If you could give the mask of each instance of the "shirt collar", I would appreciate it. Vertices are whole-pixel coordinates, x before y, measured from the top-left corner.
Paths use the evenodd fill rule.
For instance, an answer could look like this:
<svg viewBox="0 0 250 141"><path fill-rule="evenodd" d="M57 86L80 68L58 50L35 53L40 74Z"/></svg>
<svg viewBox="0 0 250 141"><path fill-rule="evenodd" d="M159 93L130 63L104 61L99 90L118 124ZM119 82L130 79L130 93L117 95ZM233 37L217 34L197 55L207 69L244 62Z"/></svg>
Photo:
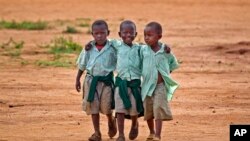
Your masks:
<svg viewBox="0 0 250 141"><path fill-rule="evenodd" d="M165 52L164 49L165 44L164 44L160 42L158 42L159 46L160 46L160 50L159 50L156 52L153 51L149 45L147 45L150 49L155 55L160 54Z"/></svg>
<svg viewBox="0 0 250 141"><path fill-rule="evenodd" d="M163 43L159 42L158 43L160 47L160 50L156 52L156 54L159 53L164 53L165 51L164 52L164 47L165 45Z"/></svg>
<svg viewBox="0 0 250 141"><path fill-rule="evenodd" d="M102 49L103 50L99 51L96 47L95 42L96 44L96 41L92 41L91 43L95 50L99 52L102 52L109 48L110 47L110 43L108 39L105 45Z"/></svg>

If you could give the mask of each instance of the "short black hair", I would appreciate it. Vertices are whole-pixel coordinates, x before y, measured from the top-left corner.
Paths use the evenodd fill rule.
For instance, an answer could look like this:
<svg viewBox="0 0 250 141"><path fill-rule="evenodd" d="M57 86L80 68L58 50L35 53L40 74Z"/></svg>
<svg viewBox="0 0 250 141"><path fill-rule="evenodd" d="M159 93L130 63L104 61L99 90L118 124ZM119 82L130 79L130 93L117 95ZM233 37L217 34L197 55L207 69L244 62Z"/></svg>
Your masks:
<svg viewBox="0 0 250 141"><path fill-rule="evenodd" d="M91 27L93 31L93 27L96 26L101 25L105 25L108 30L108 25L106 21L102 20L97 20L92 23L92 27Z"/></svg>
<svg viewBox="0 0 250 141"><path fill-rule="evenodd" d="M162 27L159 23L155 22L151 22L147 24L146 27L153 27L156 31L158 34L162 34Z"/></svg>
<svg viewBox="0 0 250 141"><path fill-rule="evenodd" d="M135 23L129 20L126 20L124 21L120 24L120 32L121 30L123 25L128 24L132 25L132 27L133 25L136 31L136 27Z"/></svg>

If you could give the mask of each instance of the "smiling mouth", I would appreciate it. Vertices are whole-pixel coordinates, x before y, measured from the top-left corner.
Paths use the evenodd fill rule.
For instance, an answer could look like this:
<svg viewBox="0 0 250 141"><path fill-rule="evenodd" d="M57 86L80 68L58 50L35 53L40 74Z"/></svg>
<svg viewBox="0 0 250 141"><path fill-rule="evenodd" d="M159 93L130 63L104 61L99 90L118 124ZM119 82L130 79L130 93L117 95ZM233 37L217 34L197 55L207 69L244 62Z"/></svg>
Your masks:
<svg viewBox="0 0 250 141"><path fill-rule="evenodd" d="M127 37L126 40L132 40L132 37Z"/></svg>

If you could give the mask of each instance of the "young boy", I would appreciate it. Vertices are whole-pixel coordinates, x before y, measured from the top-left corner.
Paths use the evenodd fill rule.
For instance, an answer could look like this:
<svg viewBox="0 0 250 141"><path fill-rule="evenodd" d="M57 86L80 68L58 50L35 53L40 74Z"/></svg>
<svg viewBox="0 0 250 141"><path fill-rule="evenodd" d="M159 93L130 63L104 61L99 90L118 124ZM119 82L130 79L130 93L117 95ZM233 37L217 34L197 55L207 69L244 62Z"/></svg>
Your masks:
<svg viewBox="0 0 250 141"><path fill-rule="evenodd" d="M149 130L150 130L150 134L147 139L147 141L158 141L161 139L162 121L168 120L172 120L172 114L168 102L171 100L173 93L178 86L178 84L170 77L170 73L179 66L175 57L172 53L168 54L164 53L164 45L158 41L162 38L162 28L160 24L156 22L151 22L147 24L144 30L144 39L147 45L143 46L141 50L141 56L143 60L142 75L143 80L142 87L142 96L144 108L144 118L147 122Z"/></svg>
<svg viewBox="0 0 250 141"><path fill-rule="evenodd" d="M141 80L140 82L141 74L141 59L139 54L140 52L140 45L133 43L133 41L137 35L136 29L136 25L132 21L126 20L121 23L120 26L119 36L121 37L122 41L118 40L113 40L112 43L115 48L117 52L117 67L116 69L118 74L117 75L115 85L116 85L115 94L115 109L117 117L119 136L116 141L125 141L124 130L124 121L125 115L130 115L132 122L129 137L130 140L134 140L138 135L138 127L139 125L137 120L139 112L143 112L143 106L141 98L140 89Z"/></svg>
<svg viewBox="0 0 250 141"><path fill-rule="evenodd" d="M108 26L106 22L102 20L96 20L92 25L92 35L94 39L93 44L93 48L87 51L83 50L79 56L77 63L79 68L76 80L75 86L77 91L79 92L81 88L80 78L86 69L87 73L83 87L83 110L89 115L91 114L93 124L95 132L88 140L91 141L101 141L100 122L100 117L99 113L107 114L108 122L108 134L110 138L114 137L117 131L115 120L112 116L111 102L112 96L113 74L116 64L116 54L114 48L112 48L110 42L106 39L109 34Z"/></svg>

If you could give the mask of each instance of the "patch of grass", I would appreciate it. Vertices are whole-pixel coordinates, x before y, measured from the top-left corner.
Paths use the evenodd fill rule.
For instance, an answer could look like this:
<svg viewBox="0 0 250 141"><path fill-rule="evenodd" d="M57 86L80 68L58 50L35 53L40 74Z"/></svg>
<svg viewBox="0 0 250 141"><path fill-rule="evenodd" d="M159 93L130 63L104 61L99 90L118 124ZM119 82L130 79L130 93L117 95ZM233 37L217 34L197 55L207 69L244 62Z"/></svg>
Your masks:
<svg viewBox="0 0 250 141"><path fill-rule="evenodd" d="M181 60L177 60L178 63L181 64L184 62Z"/></svg>
<svg viewBox="0 0 250 141"><path fill-rule="evenodd" d="M20 42L14 41L11 37L6 43L2 43L0 46L1 50L2 48L3 50L2 54L8 56L15 57L19 57L21 54L21 49L22 49L24 45L24 41L18 41Z"/></svg>
<svg viewBox="0 0 250 141"><path fill-rule="evenodd" d="M22 41L18 42L13 40L13 38L10 38L6 43L2 43L0 46L1 48L9 50L7 49L19 49L23 48L24 42L25 41Z"/></svg>
<svg viewBox="0 0 250 141"><path fill-rule="evenodd" d="M30 63L26 60L21 60L20 64L21 62L21 65L25 66L23 65L28 65Z"/></svg>
<svg viewBox="0 0 250 141"><path fill-rule="evenodd" d="M16 22L15 20L9 21L1 20L0 23L0 28L11 29L26 30L43 30L47 28L48 27L48 23L43 21L38 21L34 22L28 21Z"/></svg>
<svg viewBox="0 0 250 141"><path fill-rule="evenodd" d="M90 28L90 24L91 20L90 18L77 18L76 20L79 26L82 27L86 27Z"/></svg>
<svg viewBox="0 0 250 141"><path fill-rule="evenodd" d="M81 32L74 27L72 26L67 26L66 30L63 31L63 33L67 33L72 34L80 33Z"/></svg>
<svg viewBox="0 0 250 141"><path fill-rule="evenodd" d="M46 67L50 66L57 67L71 67L73 63L70 61L64 60L66 61L56 60L51 61L43 60L38 60L34 63L37 65L41 67Z"/></svg>
<svg viewBox="0 0 250 141"><path fill-rule="evenodd" d="M89 23L80 23L79 26L82 27L88 27L89 29L90 25Z"/></svg>
<svg viewBox="0 0 250 141"><path fill-rule="evenodd" d="M67 38L61 37L59 37L52 40L50 45L48 45L49 49L50 49L49 52L53 54L68 53L74 53L78 54L82 50L82 46L79 44L73 41L71 37Z"/></svg>
<svg viewBox="0 0 250 141"><path fill-rule="evenodd" d="M5 54L5 55L13 57L19 57L21 55L21 51L19 50L12 50L14 51L10 51Z"/></svg>
<svg viewBox="0 0 250 141"><path fill-rule="evenodd" d="M53 56L53 60L38 60L34 63L37 65L41 67L46 67L50 66L55 67L69 67L73 66L74 62L74 60L67 55L60 54L56 54Z"/></svg>
<svg viewBox="0 0 250 141"><path fill-rule="evenodd" d="M53 59L47 60L38 60L34 63L38 66L43 67L72 67L75 63L75 55L80 53L82 49L82 46L79 44L73 41L71 37L66 38L64 37L58 37L54 39L48 44L46 45L42 45L46 47L47 48L49 53L53 54Z"/></svg>

